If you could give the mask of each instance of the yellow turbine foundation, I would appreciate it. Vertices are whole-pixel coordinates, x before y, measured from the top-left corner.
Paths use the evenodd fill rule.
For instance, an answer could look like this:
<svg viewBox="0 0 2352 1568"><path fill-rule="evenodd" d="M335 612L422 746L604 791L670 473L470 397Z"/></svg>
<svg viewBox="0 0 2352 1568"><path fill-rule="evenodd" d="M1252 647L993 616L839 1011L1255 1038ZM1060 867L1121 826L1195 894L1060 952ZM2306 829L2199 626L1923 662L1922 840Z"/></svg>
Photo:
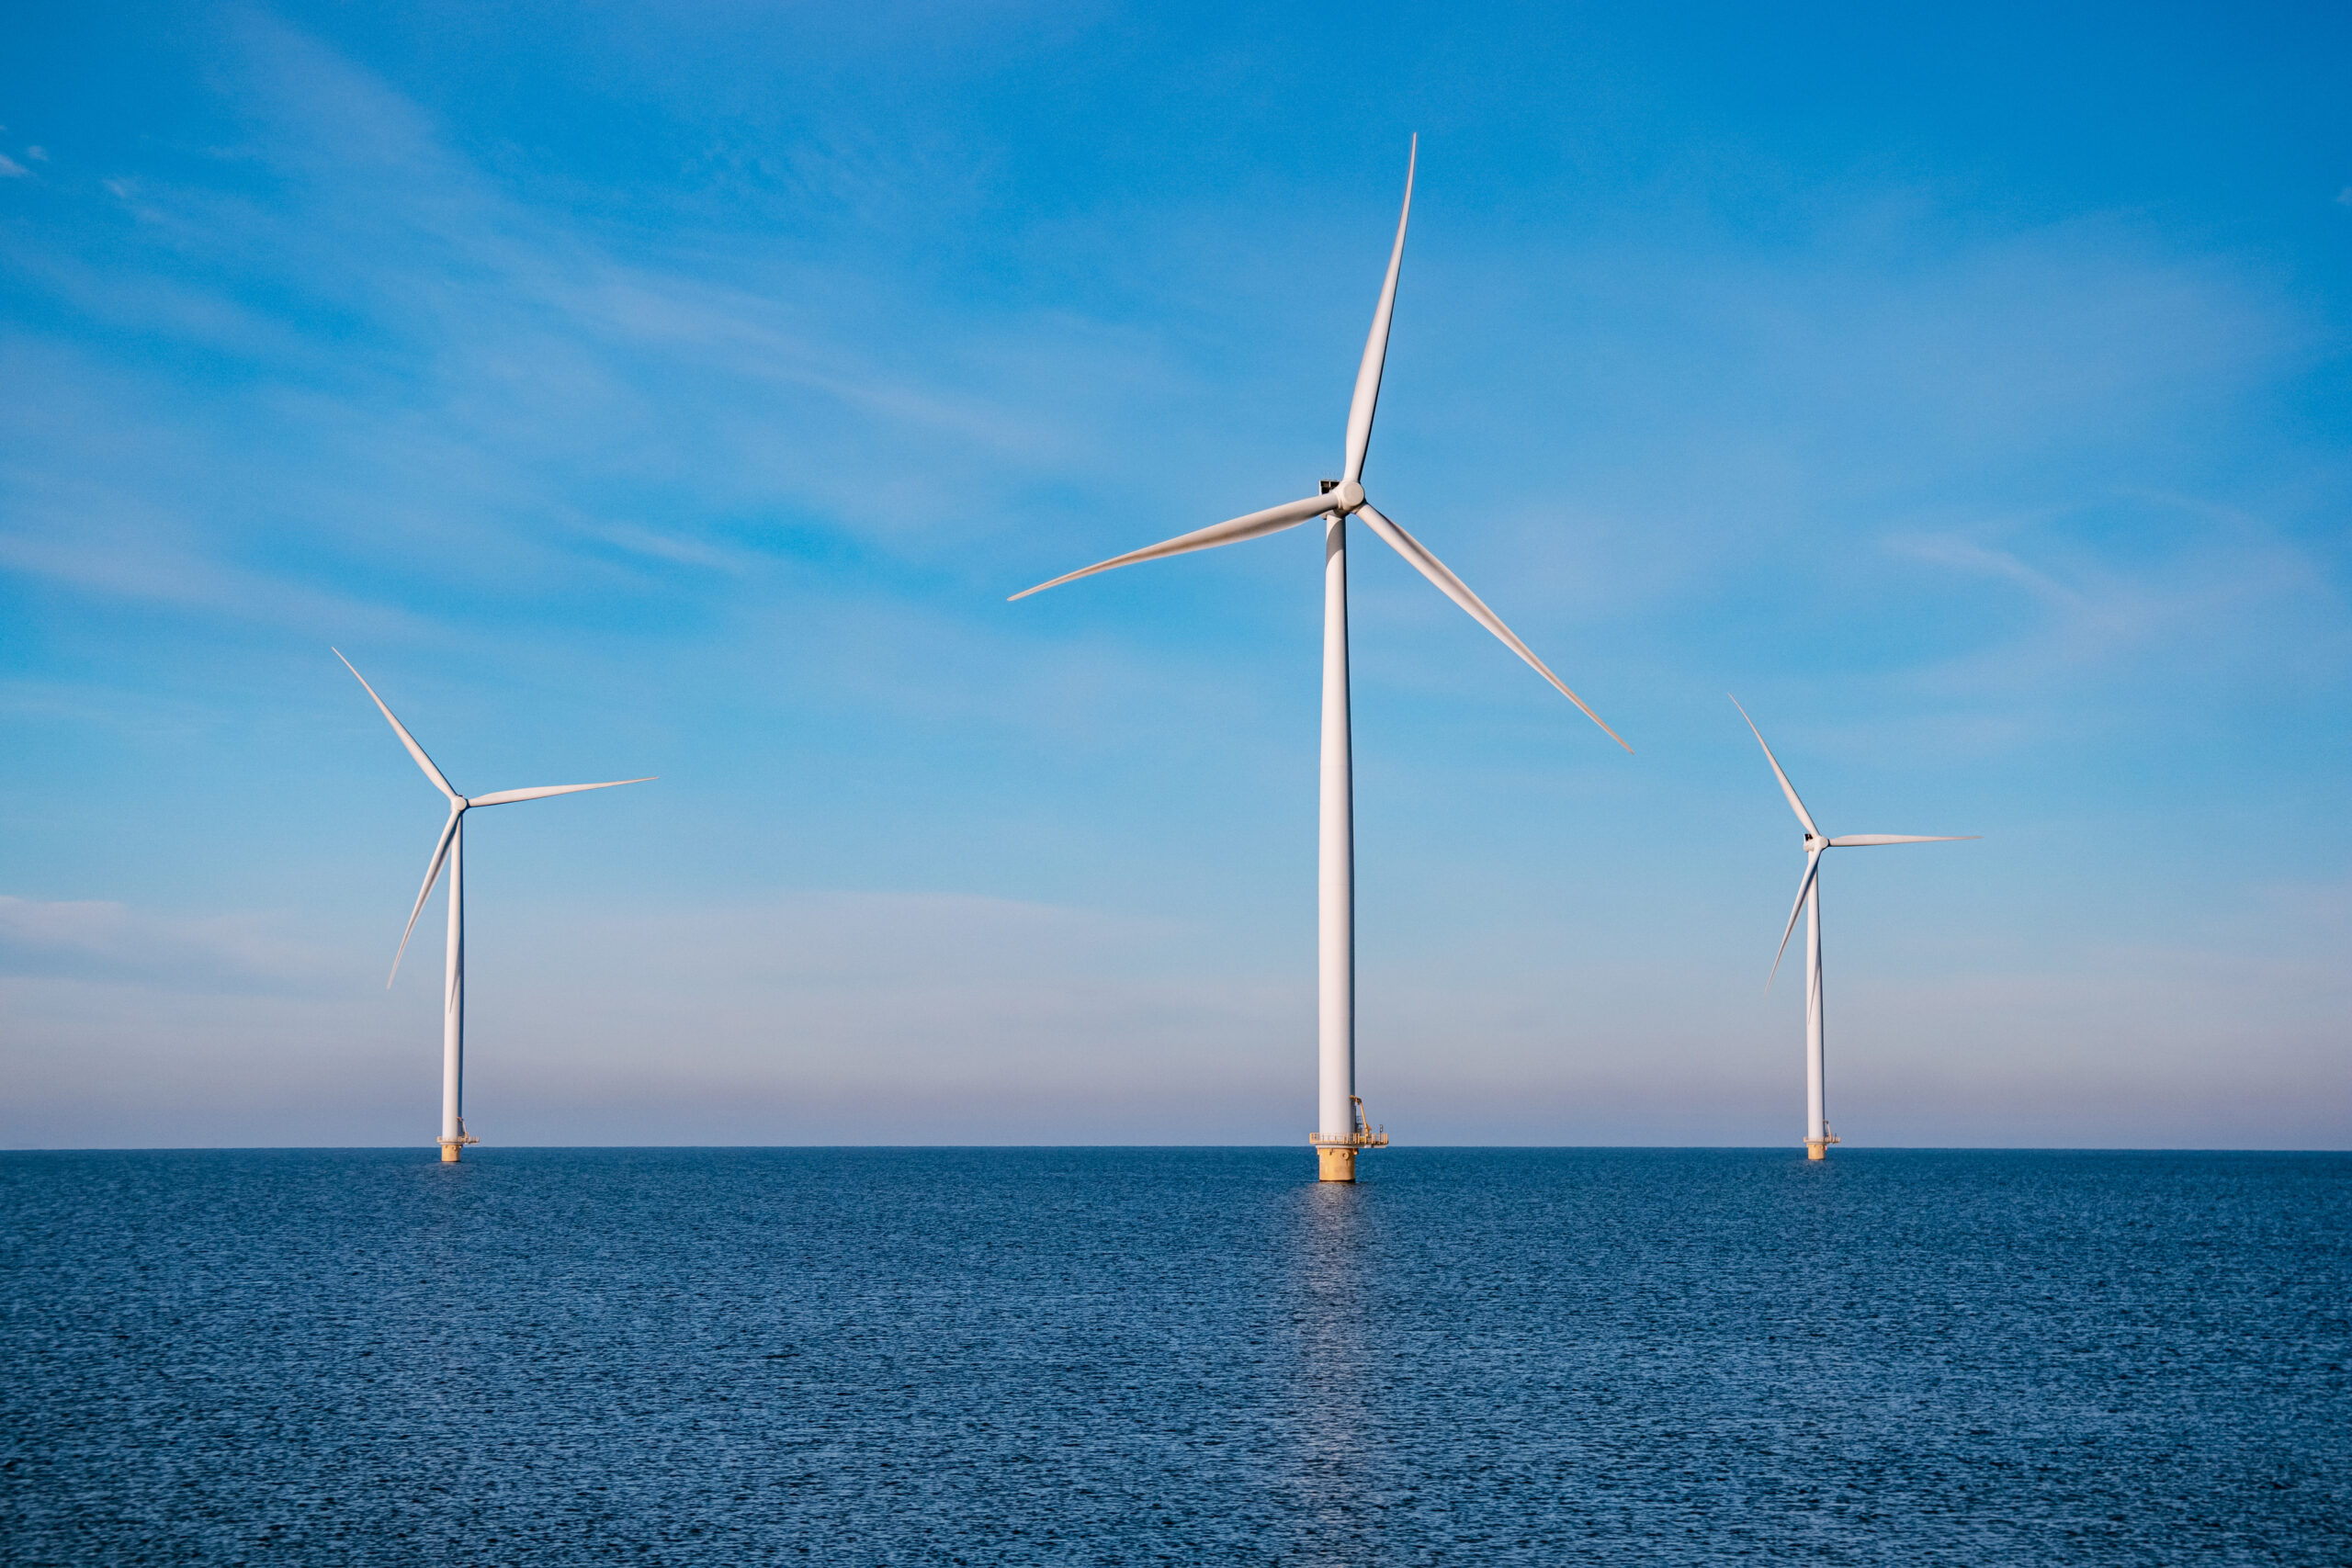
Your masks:
<svg viewBox="0 0 2352 1568"><path fill-rule="evenodd" d="M453 1140L440 1142L441 1159L443 1163L458 1163L460 1158L460 1145L458 1142Z"/></svg>
<svg viewBox="0 0 2352 1568"><path fill-rule="evenodd" d="M1317 1132L1308 1140L1317 1152L1318 1178L1320 1182L1352 1183L1356 1180L1356 1156L1359 1149L1388 1146L1389 1139L1384 1128L1371 1128L1363 1119L1362 1098L1351 1096L1352 1132L1344 1136L1328 1136Z"/></svg>

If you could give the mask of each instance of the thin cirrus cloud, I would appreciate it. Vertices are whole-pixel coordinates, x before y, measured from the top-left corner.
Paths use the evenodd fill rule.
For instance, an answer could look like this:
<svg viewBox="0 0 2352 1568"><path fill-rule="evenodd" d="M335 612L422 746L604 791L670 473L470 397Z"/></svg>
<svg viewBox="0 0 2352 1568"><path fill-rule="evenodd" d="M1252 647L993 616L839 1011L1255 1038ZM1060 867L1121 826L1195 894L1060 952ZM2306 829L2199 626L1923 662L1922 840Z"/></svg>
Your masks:
<svg viewBox="0 0 2352 1568"><path fill-rule="evenodd" d="M2258 671L2278 690L2326 690L2352 649L2342 624L2342 602L2318 558L2253 518L2182 497L2132 497L2139 508L2174 521L2171 547L2122 565L2075 547L2065 536L2063 518L2004 518L1966 529L1890 533L1885 544L1889 553L2012 588L2040 608L2029 630L2012 642L1935 667L1922 676L1955 690L1969 685L1999 694L2016 694L2029 682L2144 681L2151 671L2196 667L2200 679L2243 679Z"/></svg>
<svg viewBox="0 0 2352 1568"><path fill-rule="evenodd" d="M242 915L180 917L136 909L110 901L43 901L0 895L0 973L20 977L31 976L199 993L310 992L337 985L337 956L329 949L272 930L262 919Z"/></svg>
<svg viewBox="0 0 2352 1568"><path fill-rule="evenodd" d="M781 299L856 291L823 275L769 277L770 293L609 256L558 217L521 209L431 141L413 112L334 61L277 35L275 54L306 89L260 99L282 113L271 146L296 145L278 205L154 179L140 181L130 236L153 247L132 264L27 255L26 276L63 310L227 367L232 385L223 389L198 368L174 408L169 378L123 393L124 367L91 362L83 344L19 341L19 374L54 388L50 406L81 404L40 448L75 478L103 467L145 481L145 510L171 509L228 547L269 549L290 530L364 558L377 541L464 543L469 570L485 562L543 582L603 574L544 519L576 515L586 533L674 563L718 566L745 544L598 513L597 493L662 491L664 510L682 511L678 485L705 511L807 515L883 544L971 513L971 491L922 477L874 483L874 473L908 473L912 446L961 469L1011 467L1014 485L1060 456L1018 400L907 378L856 350L799 331ZM128 538L60 549L54 526L39 518L17 544L18 567L138 590ZM776 465L773 431L815 429L848 445L835 466ZM266 431L265 447L316 456L253 486L254 436ZM167 473L95 462L92 446L126 445ZM987 358L986 347L942 332L933 343L967 364ZM174 559L169 527L153 527L160 558ZM104 574L76 561L92 552L116 565Z"/></svg>
<svg viewBox="0 0 2352 1568"><path fill-rule="evenodd" d="M461 512L469 552L512 551L503 566L542 581L600 572L543 520L575 515L586 533L676 562L715 565L742 546L600 513L586 492L691 484L707 511L786 510L889 548L998 513L1036 484L1109 481L1115 440L1038 439L1074 422L1003 383L972 391L891 374L866 351L794 329L827 313L778 300L851 297L863 321L893 307L821 273L767 277L763 291L616 259L563 218L521 207L439 144L417 111L303 39L270 31L258 99L290 184L285 210L150 186L147 220L222 271L266 266L231 287L47 267L63 302L184 344L300 374L239 411L280 428L286 446L331 453L311 494L298 473L275 479L285 526L428 539ZM1659 466L1680 477L1663 499L1686 525L1639 564L1596 522L1597 571L1570 551L1525 551L1560 582L1623 584L1663 570L1713 575L1855 497L1856 481L1898 491L1933 480L1912 470L1921 454L1990 446L2015 465L2019 435L2180 415L2290 354L2295 324L2226 276L2135 255L2128 237L2071 231L1998 239L1935 268L1820 277L1795 265L1748 276L1702 258L1593 257L1560 293L1708 344L1710 357L1789 382L1781 429L1729 441L1703 406L1671 423L1640 404L1668 394L1633 372L1642 343L1602 338L1577 368L1585 386L1633 392L1646 503ZM1136 369L1099 363L1116 341L1078 325L1032 381L1066 386L1128 385ZM356 345L319 342L233 295L316 297L370 323ZM834 463L776 465L769 431L815 428L847 438ZM998 359L1004 326L923 333L948 366ZM1637 480L1606 458L1588 483L1607 492ZM1447 493L1445 513L1483 511L1476 487ZM1407 411L1388 416L1384 442L1415 442ZM1605 413L1580 438L1597 448L1617 433ZM41 373L71 389L74 369L51 362ZM1515 377L1506 361L1489 396L1508 396ZM1844 448L1820 450L1821 429L1843 430ZM1425 306L1432 336L1459 325ZM377 480L352 494L351 472Z"/></svg>

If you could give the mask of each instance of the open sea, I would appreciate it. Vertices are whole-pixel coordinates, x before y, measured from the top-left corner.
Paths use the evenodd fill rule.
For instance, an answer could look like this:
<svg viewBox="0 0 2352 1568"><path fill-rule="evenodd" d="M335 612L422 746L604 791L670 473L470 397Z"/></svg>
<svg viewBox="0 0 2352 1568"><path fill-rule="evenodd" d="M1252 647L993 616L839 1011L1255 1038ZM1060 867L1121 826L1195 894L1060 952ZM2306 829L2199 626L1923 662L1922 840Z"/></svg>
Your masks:
<svg viewBox="0 0 2352 1568"><path fill-rule="evenodd" d="M2352 1155L1839 1151L1810 1168L1798 1150L1390 1150L1365 1156L1360 1187L1319 1187L1299 1149L476 1150L452 1168L425 1150L0 1154L0 1560L9 1563L844 1564L2352 1563Z"/></svg>

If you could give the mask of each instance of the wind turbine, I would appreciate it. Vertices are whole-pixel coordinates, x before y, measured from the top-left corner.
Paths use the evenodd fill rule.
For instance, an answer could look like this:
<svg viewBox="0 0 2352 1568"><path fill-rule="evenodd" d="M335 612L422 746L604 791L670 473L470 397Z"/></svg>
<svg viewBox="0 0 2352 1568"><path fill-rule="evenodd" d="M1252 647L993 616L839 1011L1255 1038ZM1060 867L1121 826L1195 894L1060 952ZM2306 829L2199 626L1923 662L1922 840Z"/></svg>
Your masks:
<svg viewBox="0 0 2352 1568"><path fill-rule="evenodd" d="M462 1145L479 1141L466 1132L461 1114L464 979L462 857L463 818L471 809L650 781L651 777L604 783L506 790L472 797L460 795L355 667L335 649L336 656L357 679L427 778L450 802L450 813L441 832L386 984L390 988L425 901L447 863L449 874L445 992L441 1157L444 1162L458 1162Z"/></svg>
<svg viewBox="0 0 2352 1568"><path fill-rule="evenodd" d="M1731 698L1762 747L1781 788L1804 829L1806 862L1800 886L1767 984L1768 992L1781 960L1800 910L1807 915L1807 1133L1805 1140L1809 1160L1825 1159L1826 1145L1838 1142L1826 1121L1825 1079L1825 1036L1819 874L1820 860L1827 849L1976 840L1980 835L1947 836L1850 835L1832 838L1821 833L1775 757L1742 705Z"/></svg>
<svg viewBox="0 0 2352 1568"><path fill-rule="evenodd" d="M1413 138L1400 220L1355 383L1346 430L1342 478L1322 480L1318 494L1282 503L1100 562L1011 596L1013 600L1115 568L1227 545L1285 530L1318 517L1324 521L1324 623L1318 857L1318 1124L1312 1137L1322 1181L1353 1182L1357 1149L1386 1145L1386 1135L1367 1128L1354 1088L1354 987L1351 761L1347 615L1347 520L1356 515L1419 572L1610 734L1625 745L1467 586L1415 538L1369 503L1362 481L1381 382L1409 213L1418 137Z"/></svg>

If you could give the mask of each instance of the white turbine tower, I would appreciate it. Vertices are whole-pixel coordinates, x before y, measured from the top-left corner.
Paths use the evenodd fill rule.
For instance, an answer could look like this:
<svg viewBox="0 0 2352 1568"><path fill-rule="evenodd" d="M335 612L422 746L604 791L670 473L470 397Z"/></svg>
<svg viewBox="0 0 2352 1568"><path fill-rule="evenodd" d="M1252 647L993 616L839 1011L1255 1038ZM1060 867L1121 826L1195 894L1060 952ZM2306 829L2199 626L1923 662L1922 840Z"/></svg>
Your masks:
<svg viewBox="0 0 2352 1568"><path fill-rule="evenodd" d="M1810 1160L1825 1159L1826 1145L1838 1142L1826 1120L1824 998L1819 873L1821 858L1827 849L1974 840L1978 835L1947 836L1852 835L1831 838L1821 833L1758 728L1734 696L1735 705L1758 741L1788 802L1803 827L1806 863L1797 895L1767 983L1768 992L1786 949L1800 910L1807 915L1807 1129L1805 1144Z"/></svg>
<svg viewBox="0 0 2352 1568"><path fill-rule="evenodd" d="M446 863L449 874L445 992L441 1157L444 1162L458 1162L462 1145L479 1141L466 1133L461 1112L464 981L462 852L463 818L469 809L645 782L651 778L507 790L472 797L461 796L356 670L335 649L336 656L361 683L424 773L449 802L450 807L386 984L390 987L421 912Z"/></svg>
<svg viewBox="0 0 2352 1568"><path fill-rule="evenodd" d="M1369 1130L1354 1090L1354 985L1351 784L1346 569L1347 519L1356 515L1440 590L1524 660L1623 746L1623 742L1453 573L1411 536L1371 505L1361 484L1381 381L1409 213L1418 138L1413 143L1399 224L1358 374L1347 423L1342 478L1322 482L1320 493L1245 515L1098 563L1012 595L1013 600L1108 570L1255 538L1322 518L1325 525L1323 669L1318 860L1318 1125L1310 1142L1317 1150L1320 1180L1353 1181L1357 1149L1385 1145L1385 1134Z"/></svg>

